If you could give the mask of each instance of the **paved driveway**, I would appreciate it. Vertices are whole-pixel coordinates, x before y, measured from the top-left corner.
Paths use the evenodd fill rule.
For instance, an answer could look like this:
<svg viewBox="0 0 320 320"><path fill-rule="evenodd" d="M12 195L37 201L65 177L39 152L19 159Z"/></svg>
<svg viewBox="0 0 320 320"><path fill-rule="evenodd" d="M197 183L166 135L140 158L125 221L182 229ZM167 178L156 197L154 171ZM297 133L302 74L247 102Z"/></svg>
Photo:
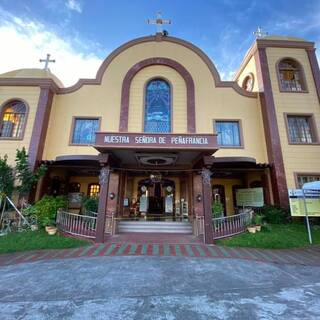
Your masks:
<svg viewBox="0 0 320 320"><path fill-rule="evenodd" d="M119 257L101 257L43 261L13 265L0 268L0 319L124 319L128 320L161 319L289 319L319 319L320 311L320 267L274 264L262 262L227 259L216 260L179 257L162 257L123 256Z"/></svg>

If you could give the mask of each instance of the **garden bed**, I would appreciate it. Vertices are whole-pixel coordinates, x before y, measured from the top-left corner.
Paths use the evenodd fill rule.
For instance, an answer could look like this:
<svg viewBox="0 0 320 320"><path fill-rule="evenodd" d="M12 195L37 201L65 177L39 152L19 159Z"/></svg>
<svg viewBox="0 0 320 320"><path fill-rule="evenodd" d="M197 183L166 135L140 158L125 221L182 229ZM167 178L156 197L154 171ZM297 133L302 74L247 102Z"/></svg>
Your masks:
<svg viewBox="0 0 320 320"><path fill-rule="evenodd" d="M305 247L309 246L309 243L307 230L304 224L271 224L266 228L262 228L262 231L254 234L246 233L232 237L219 240L216 241L216 244L221 245L232 247L250 247L254 248L277 249L285 249L294 248ZM313 227L312 230L313 244L320 245L320 227Z"/></svg>
<svg viewBox="0 0 320 320"><path fill-rule="evenodd" d="M55 235L51 236L47 234L43 229L38 231L30 231L15 233L10 233L7 235L0 237L0 254L7 253L11 253L20 251L24 251L46 249L60 249L75 248L90 245L92 242L64 236L60 235Z"/></svg>

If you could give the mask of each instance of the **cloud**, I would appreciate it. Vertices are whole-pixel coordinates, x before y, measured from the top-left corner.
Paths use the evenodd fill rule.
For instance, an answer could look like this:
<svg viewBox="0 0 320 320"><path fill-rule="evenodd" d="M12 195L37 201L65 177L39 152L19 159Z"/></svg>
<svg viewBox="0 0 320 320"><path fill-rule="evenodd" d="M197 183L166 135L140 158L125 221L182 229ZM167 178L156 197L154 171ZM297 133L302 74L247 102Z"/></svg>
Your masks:
<svg viewBox="0 0 320 320"><path fill-rule="evenodd" d="M74 84L80 78L94 78L98 69L102 62L95 52L99 51L98 44L83 40L76 36L69 39L60 37L57 33L38 21L22 19L12 15L0 9L0 42L7 45L0 50L0 73L22 68L43 68L43 64L40 64L39 58L45 58L47 53L51 53L51 58L55 59L56 63L50 65L50 70L67 86Z"/></svg>
<svg viewBox="0 0 320 320"><path fill-rule="evenodd" d="M70 9L71 10L75 11L79 13L82 13L82 8L80 4L77 0L67 0L66 5L66 7Z"/></svg>
<svg viewBox="0 0 320 320"><path fill-rule="evenodd" d="M225 24L219 35L218 41L219 45L213 45L210 53L209 51L209 56L213 56L210 58L215 61L216 68L218 69L221 79L227 81L232 80L234 75L236 71L239 67L240 63L243 58L245 54L245 49L246 51L254 40L252 33L248 34L241 34L241 30L232 24ZM242 41L237 40L241 37Z"/></svg>

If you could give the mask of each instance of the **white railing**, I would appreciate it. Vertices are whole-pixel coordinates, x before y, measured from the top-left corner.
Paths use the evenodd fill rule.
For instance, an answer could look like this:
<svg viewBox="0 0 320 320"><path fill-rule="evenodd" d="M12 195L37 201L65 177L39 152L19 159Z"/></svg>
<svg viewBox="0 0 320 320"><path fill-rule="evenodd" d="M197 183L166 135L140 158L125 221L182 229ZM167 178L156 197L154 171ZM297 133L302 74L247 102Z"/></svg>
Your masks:
<svg viewBox="0 0 320 320"><path fill-rule="evenodd" d="M56 223L58 230L69 234L89 238L96 238L96 232L97 218L93 215L81 215L68 212L62 210L58 210L56 219Z"/></svg>
<svg viewBox="0 0 320 320"><path fill-rule="evenodd" d="M109 234L112 235L116 234L117 224L117 220L114 213L106 214L105 227L105 234Z"/></svg>
<svg viewBox="0 0 320 320"><path fill-rule="evenodd" d="M204 235L204 217L202 216L195 216L193 219L192 224L193 230L193 234L198 237L199 236Z"/></svg>
<svg viewBox="0 0 320 320"><path fill-rule="evenodd" d="M244 212L236 215L212 219L214 239L218 239L231 236L237 234L241 233L246 231L247 225L251 222L252 218L252 215L253 211L251 210L247 210Z"/></svg>

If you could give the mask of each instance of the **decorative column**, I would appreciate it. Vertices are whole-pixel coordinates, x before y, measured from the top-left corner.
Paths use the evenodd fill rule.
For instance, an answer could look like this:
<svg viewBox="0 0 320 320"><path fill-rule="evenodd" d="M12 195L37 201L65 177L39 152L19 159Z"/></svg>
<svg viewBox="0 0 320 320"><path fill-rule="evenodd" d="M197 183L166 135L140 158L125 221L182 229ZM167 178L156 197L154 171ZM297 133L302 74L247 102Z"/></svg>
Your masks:
<svg viewBox="0 0 320 320"><path fill-rule="evenodd" d="M310 48L312 49L306 49L308 56L313 77L317 93L319 101L320 103L320 74L319 67L317 59L315 52L315 48Z"/></svg>
<svg viewBox="0 0 320 320"><path fill-rule="evenodd" d="M268 160L270 165L273 193L275 203L283 207L288 207L289 202L288 195L286 178L280 139L279 128L277 121L276 108L274 101L270 75L266 50L266 47L260 47L254 54L259 86L259 96L263 121L267 150Z"/></svg>
<svg viewBox="0 0 320 320"><path fill-rule="evenodd" d="M48 126L51 110L54 93L49 85L44 87L41 87L39 99L33 128L29 148L28 150L30 169L35 170L42 158L44 147Z"/></svg>
<svg viewBox="0 0 320 320"><path fill-rule="evenodd" d="M119 192L120 174L121 173L117 172L112 171L114 172L110 172L109 179L108 192L106 210L106 214L110 216L112 215L116 217L119 213L119 204L120 194Z"/></svg>
<svg viewBox="0 0 320 320"><path fill-rule="evenodd" d="M204 167L201 172L202 181L203 197L203 201L204 223L204 242L207 244L214 244L213 237L212 213L212 200L211 175L211 171L207 168Z"/></svg>
<svg viewBox="0 0 320 320"><path fill-rule="evenodd" d="M266 170L268 169L265 169L261 176L261 181L264 192L264 200L265 204L270 205L271 203L271 198L270 194L271 192L270 187L268 181L268 172Z"/></svg>
<svg viewBox="0 0 320 320"><path fill-rule="evenodd" d="M104 242L104 234L106 215L107 203L108 193L108 189L110 173L110 167L105 164L107 163L102 163L102 167L100 171L99 179L100 189L99 201L98 210L97 224L96 235L96 242L100 243Z"/></svg>

